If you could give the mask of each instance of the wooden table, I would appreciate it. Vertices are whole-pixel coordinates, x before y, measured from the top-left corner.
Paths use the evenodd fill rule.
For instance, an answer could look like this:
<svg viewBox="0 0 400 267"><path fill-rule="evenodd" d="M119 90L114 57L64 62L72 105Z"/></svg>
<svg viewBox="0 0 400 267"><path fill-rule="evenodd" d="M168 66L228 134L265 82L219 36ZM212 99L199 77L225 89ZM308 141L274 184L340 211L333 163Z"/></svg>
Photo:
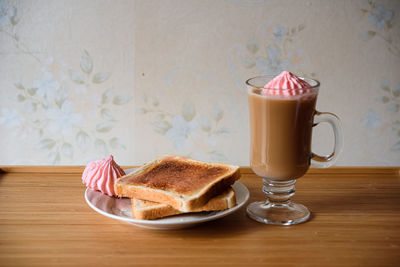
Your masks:
<svg viewBox="0 0 400 267"><path fill-rule="evenodd" d="M253 221L246 216L245 209L221 219L183 230L164 231L143 229L105 217L95 212L85 203L84 196L85 187L81 183L82 167L0 167L3 171L0 175L0 266L89 266L112 265L116 266L135 265L160 265L201 266L205 265L224 266L239 265L246 266L261 265L278 266L285 265L308 266L400 266L400 179L399 168L336 168L312 170L304 177L298 180L295 200L307 206L313 212L310 222L294 226L278 226L266 225ZM242 181L249 189L251 194L250 201L262 199L261 182L248 168L242 168Z"/></svg>

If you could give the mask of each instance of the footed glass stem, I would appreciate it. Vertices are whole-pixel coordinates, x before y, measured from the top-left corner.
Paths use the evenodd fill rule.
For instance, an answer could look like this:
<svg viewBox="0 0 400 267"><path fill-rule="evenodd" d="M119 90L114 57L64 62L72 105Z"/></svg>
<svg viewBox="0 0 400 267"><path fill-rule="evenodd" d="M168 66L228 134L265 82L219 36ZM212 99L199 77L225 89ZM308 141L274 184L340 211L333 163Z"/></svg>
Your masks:
<svg viewBox="0 0 400 267"><path fill-rule="evenodd" d="M290 198L295 194L295 186L296 180L282 181L275 181L264 178L263 181L263 191L268 199L264 202L254 202L248 205L247 212L250 218L262 223L280 225L289 225L298 224L307 221L310 216L310 212L305 206L291 202Z"/></svg>

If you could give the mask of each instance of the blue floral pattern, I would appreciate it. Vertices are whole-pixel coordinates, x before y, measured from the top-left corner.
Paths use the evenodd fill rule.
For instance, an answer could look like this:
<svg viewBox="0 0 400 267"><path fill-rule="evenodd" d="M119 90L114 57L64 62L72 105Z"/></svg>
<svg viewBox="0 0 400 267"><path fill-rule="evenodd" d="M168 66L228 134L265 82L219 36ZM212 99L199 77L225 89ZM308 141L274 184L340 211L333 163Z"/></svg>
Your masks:
<svg viewBox="0 0 400 267"><path fill-rule="evenodd" d="M171 120L171 127L167 131L165 135L174 143L174 147L178 150L189 150L193 147L193 143L190 138L195 132L198 126L198 122L195 120L186 121L182 115L174 115Z"/></svg>
<svg viewBox="0 0 400 267"><path fill-rule="evenodd" d="M9 38L14 44L16 49L21 50L23 54L35 59L41 72L41 77L35 79L30 83L23 83L22 79L15 82L15 99L7 107L3 107L0 114L0 126L15 130L20 137L33 136L39 141L36 145L37 150L47 155L48 163L57 164L61 162L73 162L77 155L82 159L83 155L89 155L91 147L97 152L95 157L104 156L111 150L126 149L118 137L111 135L111 130L117 122L113 115L112 110L131 101L131 96L117 94L117 90L106 84L112 74L108 72L95 72L94 62L88 51L83 51L80 62L80 68L68 69L63 62L58 62L52 57L40 58L25 45L18 34L17 27L20 20L18 9L4 1L0 1L0 33ZM95 126L91 126L87 121L96 121Z"/></svg>
<svg viewBox="0 0 400 267"><path fill-rule="evenodd" d="M255 37L247 41L247 45L237 44L233 45L230 49L227 56L227 63L232 78L235 82L239 90L244 90L243 82L245 78L241 75L244 71L239 69L254 69L261 75L275 75L284 70L290 70L303 75L314 77L316 73L304 73L302 67L306 64L305 60L302 56L302 51L299 49L289 49L289 47L299 33L305 29L304 23L294 27L287 27L280 24L272 26L270 22L269 24L261 28L261 33L254 34L257 36L266 36L263 38Z"/></svg>
<svg viewBox="0 0 400 267"><path fill-rule="evenodd" d="M0 0L0 27L3 26L8 26L14 24L16 24L18 21L18 16L16 7L13 6L8 4L6 1L2 0Z"/></svg>
<svg viewBox="0 0 400 267"><path fill-rule="evenodd" d="M381 114L369 108L365 116L361 121L361 122L367 129L371 130L381 126L382 125L381 118Z"/></svg>
<svg viewBox="0 0 400 267"><path fill-rule="evenodd" d="M375 38L379 38L384 41L389 52L398 57L400 57L400 48L397 43L393 39L391 29L393 28L395 16L396 15L394 10L388 9L381 5L376 5L375 1L369 0L368 3L368 8L361 9L363 16L367 18L368 22L374 27L368 30L363 33L361 37L363 41L368 41Z"/></svg>
<svg viewBox="0 0 400 267"><path fill-rule="evenodd" d="M370 23L375 25L378 30L382 30L385 28L391 28L394 17L394 12L393 10L385 9L385 7L381 5L375 6L371 1L370 4L373 9L370 13L368 17L368 19Z"/></svg>
<svg viewBox="0 0 400 267"><path fill-rule="evenodd" d="M7 129L19 128L21 126L20 115L18 111L16 110L11 110L7 108L3 108L2 111L0 118L0 124L6 125Z"/></svg>
<svg viewBox="0 0 400 267"><path fill-rule="evenodd" d="M374 134L393 133L397 136L397 142L392 144L392 151L400 151L400 121L399 117L400 109L400 83L393 85L386 79L382 79L380 84L379 97L378 103L374 103L373 107L368 109L364 117L361 121L361 124L368 129L373 131ZM373 28L370 29L363 33L362 38L364 41L368 41L374 38L379 38L384 41L389 52L395 56L400 57L400 48L396 42L394 42L391 30L394 25L395 15L395 11L382 5L377 5L375 1L369 0L367 8L361 10L362 14L368 21Z"/></svg>
<svg viewBox="0 0 400 267"><path fill-rule="evenodd" d="M39 151L47 151L49 162L55 164L67 160L72 161L77 150L81 153L88 153L92 146L98 155L104 156L112 150L126 148L117 137L108 135L117 122L112 114L113 106L126 105L133 97L116 94L115 89L104 89L96 88L110 77L110 73L99 72L93 74L81 67L81 71L69 70L69 79L67 79L66 72L53 60L49 58L50 65L44 65L42 78L33 80L31 87L18 82L15 83L17 104L3 109L0 118L0 125L4 125L8 128L19 129L20 133L35 132L40 140L36 147ZM97 121L95 128L91 128L85 121ZM92 60L89 53L85 51L81 61L87 56ZM80 97L83 93L84 97Z"/></svg>
<svg viewBox="0 0 400 267"><path fill-rule="evenodd" d="M291 68L291 64L289 59L287 58L282 58L281 52L280 48L276 45L274 44L270 44L272 45L267 45L266 50L266 57L260 56L257 57L255 61L255 65L261 75L273 75L282 72L283 70L287 70Z"/></svg>
<svg viewBox="0 0 400 267"><path fill-rule="evenodd" d="M137 111L142 115L147 116L155 132L164 136L172 143L176 153L201 160L215 160L219 161L227 159L223 152L217 149L217 141L228 134L229 130L219 125L224 116L223 110L218 106L214 106L210 113L206 114L198 114L194 103L187 99L182 105L180 114L173 114L165 110L160 109L158 100L154 97L149 97L146 93L143 96L143 106Z"/></svg>
<svg viewBox="0 0 400 267"><path fill-rule="evenodd" d="M396 134L398 141L392 144L392 151L400 151L400 87L400 83L398 83L394 86L391 86L388 80L382 79L380 87L380 97L378 103L374 103L374 108L369 108L365 116L361 121L362 125L368 129L373 130L375 134L382 134L385 132L391 132Z"/></svg>

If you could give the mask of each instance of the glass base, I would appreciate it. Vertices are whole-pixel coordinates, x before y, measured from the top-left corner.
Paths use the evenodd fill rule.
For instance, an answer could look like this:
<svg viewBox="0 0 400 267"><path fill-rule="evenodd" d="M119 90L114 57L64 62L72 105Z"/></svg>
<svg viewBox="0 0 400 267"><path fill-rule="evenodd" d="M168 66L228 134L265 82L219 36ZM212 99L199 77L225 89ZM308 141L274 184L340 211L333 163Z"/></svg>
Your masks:
<svg viewBox="0 0 400 267"><path fill-rule="evenodd" d="M249 217L259 222L267 224L282 225L292 225L302 223L308 220L310 216L309 210L303 205L290 202L288 203L271 203L268 201L263 202L254 202L248 205L247 209L247 213Z"/></svg>

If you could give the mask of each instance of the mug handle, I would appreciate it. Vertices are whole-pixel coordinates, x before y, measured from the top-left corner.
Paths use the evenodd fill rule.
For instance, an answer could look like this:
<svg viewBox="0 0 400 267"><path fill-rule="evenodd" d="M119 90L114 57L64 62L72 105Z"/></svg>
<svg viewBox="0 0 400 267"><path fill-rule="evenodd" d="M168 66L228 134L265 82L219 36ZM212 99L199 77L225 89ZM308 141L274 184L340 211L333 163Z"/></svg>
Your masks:
<svg viewBox="0 0 400 267"><path fill-rule="evenodd" d="M334 138L335 140L333 152L329 155L325 156L321 156L314 153L311 154L311 167L326 168L332 166L336 161L343 148L343 137L341 123L339 119L335 114L327 112L320 112L316 111L314 115L314 122L313 127L318 125L320 123L325 122L329 123L332 127L334 134Z"/></svg>

